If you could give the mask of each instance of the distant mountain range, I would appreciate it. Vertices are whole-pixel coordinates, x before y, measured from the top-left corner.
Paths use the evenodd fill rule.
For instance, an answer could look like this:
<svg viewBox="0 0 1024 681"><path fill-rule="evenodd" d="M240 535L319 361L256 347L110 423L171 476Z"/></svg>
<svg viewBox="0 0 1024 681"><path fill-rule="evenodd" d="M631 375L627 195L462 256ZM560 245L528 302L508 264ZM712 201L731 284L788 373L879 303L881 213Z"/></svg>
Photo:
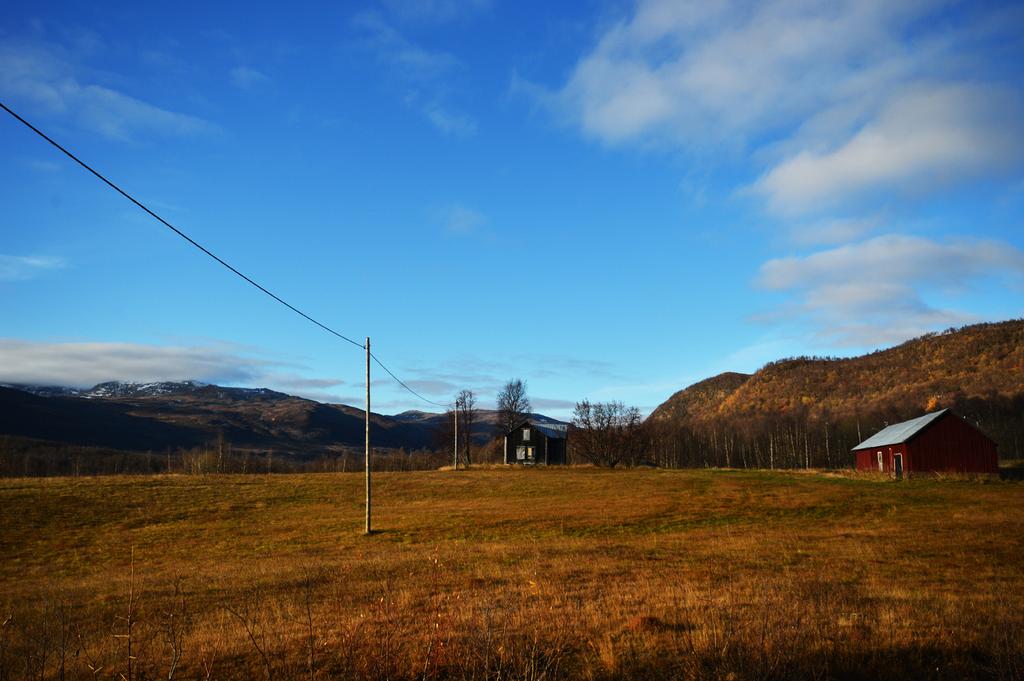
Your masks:
<svg viewBox="0 0 1024 681"><path fill-rule="evenodd" d="M445 414L441 414L416 410L409 410L388 418L407 424L424 426L438 432L449 427L447 423L448 419ZM482 443L487 441L500 434L499 413L495 410L487 410L481 409L477 411L473 427L475 441ZM538 424L562 424L566 422L538 413L530 413L529 418Z"/></svg>
<svg viewBox="0 0 1024 681"><path fill-rule="evenodd" d="M997 440L1001 457L1024 457L1024 319L991 324L980 324L913 339L898 346L853 358L791 358L770 363L753 374L726 372L680 390L653 411L647 422L660 427L666 444L678 450L680 465L730 465L738 454L755 466L782 451L792 460L835 466L859 439L886 425L944 407L952 408ZM24 385L0 387L0 434L70 445L140 452L166 452L225 442L237 450L261 450L302 460L363 447L363 410L344 405L322 403L263 388L237 388L185 381L148 383L105 382L88 389ZM374 447L388 449L448 449L450 436L447 415L412 410L391 416L372 414ZM497 412L480 409L474 427L474 439L482 444L498 433ZM725 452L724 460L695 457L694 452ZM539 422L561 423L540 413L530 415Z"/></svg>
<svg viewBox="0 0 1024 681"><path fill-rule="evenodd" d="M54 386L0 385L0 434L77 445L135 451L155 451L202 446L221 439L236 448L268 450L299 457L320 455L327 451L363 447L364 435L364 410L340 404L326 404L264 388L225 387L193 381L148 383L106 382L87 389ZM393 416L371 413L373 446L380 448L413 450L447 446L447 415L412 410ZM480 409L474 428L474 439L484 443L497 433L497 412ZM559 422L540 414L533 415L539 422Z"/></svg>

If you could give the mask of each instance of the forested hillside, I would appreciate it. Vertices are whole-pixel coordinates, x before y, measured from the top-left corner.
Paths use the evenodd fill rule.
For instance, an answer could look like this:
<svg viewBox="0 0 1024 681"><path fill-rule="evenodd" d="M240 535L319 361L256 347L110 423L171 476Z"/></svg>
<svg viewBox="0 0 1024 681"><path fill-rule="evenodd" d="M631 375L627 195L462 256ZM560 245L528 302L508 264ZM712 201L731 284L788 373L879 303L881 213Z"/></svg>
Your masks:
<svg viewBox="0 0 1024 681"><path fill-rule="evenodd" d="M1024 319L1005 322L974 325L914 339L895 347L852 358L793 358L770 363L752 375L728 373L708 379L676 393L650 415L649 421L664 451L666 445L675 452L661 455L684 458L676 464L787 466L818 465L841 466L848 460L850 447L886 425L948 406L997 440L1001 458L1020 458L1024 443Z"/></svg>
<svg viewBox="0 0 1024 681"><path fill-rule="evenodd" d="M248 470L255 459L266 460L261 469L270 468L272 458L281 464L306 464L345 457L359 463L365 435L364 411L344 405L326 404L265 389L233 388L189 382L145 384L104 383L85 391L47 387L0 388L0 475L48 475L80 470L89 473L191 469L211 470L209 463L186 464L186 460L214 459L214 470ZM436 431L429 425L403 422L382 414L371 414L375 447L388 450L425 450L434 445ZM125 461L110 469L106 462L119 460L112 452L157 454L156 458L121 457Z"/></svg>

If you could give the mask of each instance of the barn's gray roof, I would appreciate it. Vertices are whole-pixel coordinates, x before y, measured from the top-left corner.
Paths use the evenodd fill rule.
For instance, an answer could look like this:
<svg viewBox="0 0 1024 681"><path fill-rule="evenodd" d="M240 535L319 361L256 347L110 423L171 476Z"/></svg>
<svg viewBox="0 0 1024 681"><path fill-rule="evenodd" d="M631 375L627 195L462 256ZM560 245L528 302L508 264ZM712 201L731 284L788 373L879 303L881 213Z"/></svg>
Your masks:
<svg viewBox="0 0 1024 681"><path fill-rule="evenodd" d="M567 425L551 424L532 424L534 428L545 434L550 438L563 439L567 437Z"/></svg>
<svg viewBox="0 0 1024 681"><path fill-rule="evenodd" d="M943 409L903 422L894 424L887 427L855 446L852 450L857 450L904 443L948 411L948 409Z"/></svg>
<svg viewBox="0 0 1024 681"><path fill-rule="evenodd" d="M529 419L524 419L517 424L509 433L514 431L519 428L529 426L539 431L550 438L563 439L567 438L568 424L552 423L545 423L535 422Z"/></svg>

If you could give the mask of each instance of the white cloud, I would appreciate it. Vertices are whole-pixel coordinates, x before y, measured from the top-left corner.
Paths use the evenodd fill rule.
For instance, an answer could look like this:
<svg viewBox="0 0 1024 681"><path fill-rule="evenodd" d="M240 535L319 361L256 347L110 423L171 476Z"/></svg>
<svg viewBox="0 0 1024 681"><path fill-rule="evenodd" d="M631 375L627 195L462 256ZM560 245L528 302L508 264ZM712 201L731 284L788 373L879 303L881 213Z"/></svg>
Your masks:
<svg viewBox="0 0 1024 681"><path fill-rule="evenodd" d="M474 134L477 129L477 121L467 114L453 111L449 102L451 95L451 81L464 65L453 55L444 51L427 49L411 41L385 20L378 12L365 11L357 14L351 19L351 25L362 35L361 46L374 54L379 62L386 66L391 80L400 86L403 100L411 107L417 110L439 131L446 134L465 137Z"/></svg>
<svg viewBox="0 0 1024 681"><path fill-rule="evenodd" d="M255 69L245 66L240 66L230 70L230 76L233 84L240 89L245 90L251 90L267 82L269 79L265 74Z"/></svg>
<svg viewBox="0 0 1024 681"><path fill-rule="evenodd" d="M555 398L535 397L530 397L532 411L549 411L563 413L571 413L575 406L576 402L569 400Z"/></svg>
<svg viewBox="0 0 1024 681"><path fill-rule="evenodd" d="M902 340L925 332L974 320L974 315L956 310L935 308L926 301L922 289L955 295L963 292L976 282L991 278L1004 279L1024 277L1024 252L1007 243L990 240L961 240L937 241L920 237L891 234L807 255L775 259L763 264L757 284L766 289L795 293L800 301L784 311L785 315L807 319L823 337L849 345L876 345Z"/></svg>
<svg viewBox="0 0 1024 681"><path fill-rule="evenodd" d="M766 197L773 208L786 213L801 212L881 189L919 192L926 188L931 191L943 189L957 181L1011 170L1020 161L1024 147L1024 126L1020 123L1024 111L1017 96L1006 89L989 86L956 84L936 86L923 86L896 96L889 101L879 116L838 147L826 152L803 151L777 165L756 182L753 189Z"/></svg>
<svg viewBox="0 0 1024 681"><path fill-rule="evenodd" d="M214 126L197 117L165 110L111 89L96 85L81 85L73 81L64 81L57 89L63 100L63 108L76 111L76 117L82 126L111 138L120 139L129 139L136 135L152 133L180 136L189 136L214 130Z"/></svg>
<svg viewBox="0 0 1024 681"><path fill-rule="evenodd" d="M39 159L29 159L27 162L27 166L34 171L42 173L54 173L60 171L63 167L61 164L55 161Z"/></svg>
<svg viewBox="0 0 1024 681"><path fill-rule="evenodd" d="M352 19L352 26L363 33L365 46L372 48L381 60L390 64L404 77L417 80L426 80L444 76L459 65L459 61L452 55L446 52L429 50L413 43L387 22L377 12L367 11L355 15Z"/></svg>
<svg viewBox="0 0 1024 681"><path fill-rule="evenodd" d="M844 282L856 279L883 280L892 278L953 283L991 272L1009 271L1024 272L1024 253L1007 243L990 240L962 240L941 242L921 237L891 234L881 236L862 242L819 252L803 257L790 257L771 260L762 266L760 284L768 289L786 289L809 284Z"/></svg>
<svg viewBox="0 0 1024 681"><path fill-rule="evenodd" d="M775 209L799 213L870 193L941 191L956 182L1001 173L1020 165L1024 154L1024 130L1016 83L1006 84L1005 55L995 54L998 45L1015 41L1022 15L985 7L962 7L957 26L938 17L945 7L943 0L919 0L895 3L882 0L844 0L826 3L797 0L682 2L676 0L639 0L630 16L606 28L560 87L550 90L516 81L512 87L544 103L588 136L609 144L680 149L702 156L726 154L769 169L753 187Z"/></svg>
<svg viewBox="0 0 1024 681"><path fill-rule="evenodd" d="M320 388L332 387L346 384L345 380L338 378L328 378L322 379L316 378L294 377L279 377L275 380L277 385L283 385L299 389Z"/></svg>
<svg viewBox="0 0 1024 681"><path fill-rule="evenodd" d="M434 396L436 399L455 394L463 387L456 384L442 379L421 379L417 380L409 380L405 383L418 392Z"/></svg>
<svg viewBox="0 0 1024 681"><path fill-rule="evenodd" d="M439 130L444 133L462 137L472 136L477 130L477 122L469 116L450 112L442 107L437 103L424 104L423 111L429 121Z"/></svg>
<svg viewBox="0 0 1024 681"><path fill-rule="evenodd" d="M790 235L794 241L803 244L829 244L849 242L858 239L875 230L882 224L882 219L878 217L842 218L837 217L804 224L799 224L791 228Z"/></svg>
<svg viewBox="0 0 1024 681"><path fill-rule="evenodd" d="M160 346L126 343L77 342L65 343L32 342L13 339L0 339L0 382L89 387L98 383L113 380L145 382L193 379L210 382L245 382L264 370L266 362L240 356L229 351L208 347Z"/></svg>
<svg viewBox="0 0 1024 681"><path fill-rule="evenodd" d="M84 128L114 139L130 139L142 135L153 134L188 136L216 131L217 127L201 118L164 109L107 86L85 79L75 59L57 46L39 42L18 42L0 41L0 95L12 102L27 101L51 114L68 117Z"/></svg>
<svg viewBox="0 0 1024 681"><path fill-rule="evenodd" d="M778 126L788 127L843 100L859 98L924 66L919 60L909 59L902 47L905 29L928 10L928 3L893 3L849 0L837 3L817 3L782 0L752 4L737 2L679 2L675 0L642 0L632 16L603 32L594 49L579 62L567 82L555 94L555 102L590 135L611 143L654 137L685 145L722 142L726 137L759 134Z"/></svg>
<svg viewBox="0 0 1024 681"><path fill-rule="evenodd" d="M30 279L44 272L64 268L67 264L64 258L52 256L20 256L0 254L0 282L7 281L18 281Z"/></svg>
<svg viewBox="0 0 1024 681"><path fill-rule="evenodd" d="M451 235L464 236L471 235L478 232L487 222L486 217L478 211L461 204L454 204L443 211L442 216L445 232Z"/></svg>

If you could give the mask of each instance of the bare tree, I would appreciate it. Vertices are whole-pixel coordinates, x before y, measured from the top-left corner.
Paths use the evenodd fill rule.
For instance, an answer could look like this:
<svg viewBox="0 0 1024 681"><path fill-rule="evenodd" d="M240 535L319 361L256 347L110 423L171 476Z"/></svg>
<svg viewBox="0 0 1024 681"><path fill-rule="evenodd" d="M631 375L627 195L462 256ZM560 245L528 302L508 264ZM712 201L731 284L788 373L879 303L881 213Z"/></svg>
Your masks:
<svg viewBox="0 0 1024 681"><path fill-rule="evenodd" d="M587 399L576 404L572 423L574 428L570 442L574 454L596 465L613 467L621 463L625 465L636 465L642 460L645 449L645 439L641 433L642 421L639 410L635 407L628 407L617 401L592 403Z"/></svg>
<svg viewBox="0 0 1024 681"><path fill-rule="evenodd" d="M457 394L455 402L455 408L459 423L459 435L461 442L460 448L467 466L472 464L471 446L472 442L472 429L476 416L476 397L472 390L464 389Z"/></svg>
<svg viewBox="0 0 1024 681"><path fill-rule="evenodd" d="M526 390L526 382L520 379L513 379L506 383L499 393L497 399L498 422L504 432L510 431L530 412L531 406Z"/></svg>

